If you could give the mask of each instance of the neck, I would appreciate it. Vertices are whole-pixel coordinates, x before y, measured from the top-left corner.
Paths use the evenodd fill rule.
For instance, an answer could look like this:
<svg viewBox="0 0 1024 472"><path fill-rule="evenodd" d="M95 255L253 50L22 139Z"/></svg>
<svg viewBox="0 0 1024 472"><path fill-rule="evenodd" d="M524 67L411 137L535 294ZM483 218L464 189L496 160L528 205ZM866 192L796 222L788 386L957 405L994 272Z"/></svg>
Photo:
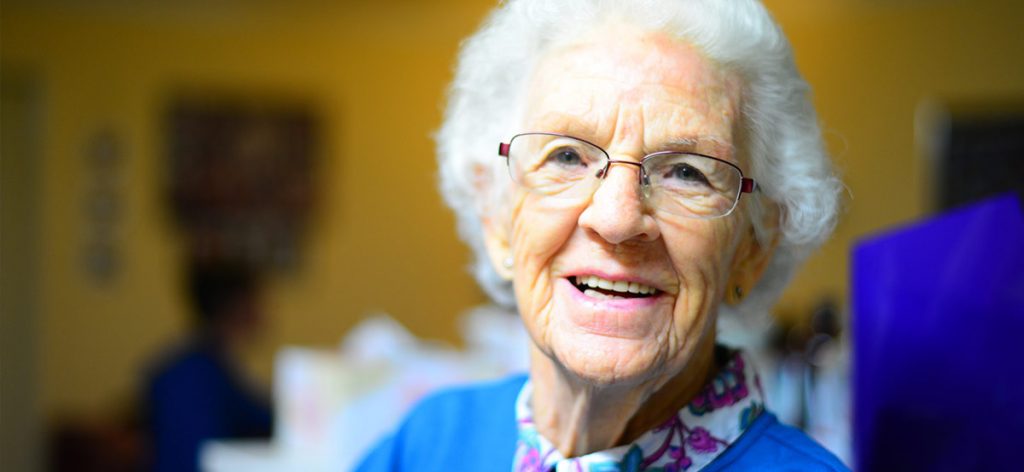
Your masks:
<svg viewBox="0 0 1024 472"><path fill-rule="evenodd" d="M661 423L687 404L698 394L714 373L714 338L701 342L694 351L690 360L681 371L672 375L662 375L642 382L626 384L594 384L573 374L533 347L531 355L531 378L534 388L532 403L535 423L539 432L551 441L564 457L574 457L627 444Z"/></svg>

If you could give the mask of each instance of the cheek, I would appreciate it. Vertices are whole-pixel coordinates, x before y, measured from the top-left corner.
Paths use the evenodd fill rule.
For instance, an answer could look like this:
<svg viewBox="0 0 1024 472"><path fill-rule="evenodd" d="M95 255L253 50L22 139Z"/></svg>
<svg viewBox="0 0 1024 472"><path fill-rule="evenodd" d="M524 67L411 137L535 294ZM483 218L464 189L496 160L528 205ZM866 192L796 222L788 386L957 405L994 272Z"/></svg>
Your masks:
<svg viewBox="0 0 1024 472"><path fill-rule="evenodd" d="M550 276L552 260L565 244L576 228L581 206L579 202L568 200L559 200L541 199L531 194L519 192L515 199L515 205L512 210L512 222L510 230L510 245L514 261L514 285L522 314L533 313L550 298L553 281Z"/></svg>
<svg viewBox="0 0 1024 472"><path fill-rule="evenodd" d="M714 221L695 220L679 222L672 220L662 222L661 230L671 259L678 270L685 272L695 269L708 268L721 269L721 265L727 260L733 249L731 228L727 225L715 224Z"/></svg>
<svg viewBox="0 0 1024 472"><path fill-rule="evenodd" d="M682 221L667 219L662 222L662 233L668 252L680 281L680 294L675 311L677 324L691 324L696 318L706 314L714 308L724 285L728 279L730 262L736 247L734 225L727 222L694 220Z"/></svg>
<svg viewBox="0 0 1024 472"><path fill-rule="evenodd" d="M510 243L517 269L536 271L545 266L566 242L575 229L581 209L579 203L569 200L545 200L530 194L517 195L516 204L512 212Z"/></svg>

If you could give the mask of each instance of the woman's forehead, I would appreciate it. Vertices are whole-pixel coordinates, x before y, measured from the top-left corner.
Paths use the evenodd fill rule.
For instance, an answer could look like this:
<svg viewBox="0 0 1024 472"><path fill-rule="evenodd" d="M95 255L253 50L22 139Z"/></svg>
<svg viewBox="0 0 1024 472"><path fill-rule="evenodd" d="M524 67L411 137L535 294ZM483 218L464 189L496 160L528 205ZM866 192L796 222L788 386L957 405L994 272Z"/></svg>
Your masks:
<svg viewBox="0 0 1024 472"><path fill-rule="evenodd" d="M606 27L593 30L588 34L557 46L543 56L541 63L553 62L562 67L571 68L598 77L612 78L628 86L641 86L651 82L671 84L683 87L727 80L729 74L720 66L708 58L696 47L663 31L651 31L639 29L626 24L613 23Z"/></svg>
<svg viewBox="0 0 1024 472"><path fill-rule="evenodd" d="M613 139L638 139L640 145L657 147L680 142L704 142L717 148L731 148L734 122L739 110L740 96L739 82L735 76L708 59L695 48L664 33L632 31L615 31L615 35L590 37L552 50L540 60L532 78L527 98L526 125L532 131L560 132L607 142Z"/></svg>

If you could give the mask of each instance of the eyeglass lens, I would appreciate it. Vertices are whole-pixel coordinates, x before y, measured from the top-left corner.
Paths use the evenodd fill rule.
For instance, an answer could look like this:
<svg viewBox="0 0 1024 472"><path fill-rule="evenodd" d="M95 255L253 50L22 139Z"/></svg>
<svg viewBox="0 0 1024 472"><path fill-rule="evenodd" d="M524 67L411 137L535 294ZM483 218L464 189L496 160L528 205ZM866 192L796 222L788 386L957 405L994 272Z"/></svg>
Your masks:
<svg viewBox="0 0 1024 472"><path fill-rule="evenodd" d="M714 218L730 213L738 200L742 184L742 174L738 169L724 162L703 155L671 152L659 152L643 158L640 179L643 196L650 207L676 215L700 218ZM580 139L552 134L530 133L515 136L509 144L508 165L512 180L538 194L556 198L576 198L589 196L597 189L608 166L614 165L619 161L612 161L603 149Z"/></svg>

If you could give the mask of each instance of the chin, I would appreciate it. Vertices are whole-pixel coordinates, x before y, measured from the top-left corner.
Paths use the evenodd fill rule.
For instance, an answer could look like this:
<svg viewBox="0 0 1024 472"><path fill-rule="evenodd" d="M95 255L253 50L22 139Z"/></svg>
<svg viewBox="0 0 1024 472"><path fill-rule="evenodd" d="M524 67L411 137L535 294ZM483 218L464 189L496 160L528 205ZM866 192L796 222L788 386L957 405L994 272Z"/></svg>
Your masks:
<svg viewBox="0 0 1024 472"><path fill-rule="evenodd" d="M666 357L662 350L656 348L659 343L654 340L625 339L589 334L561 336L552 349L552 359L560 368L585 383L598 387L619 386L634 386L662 376L666 370Z"/></svg>

